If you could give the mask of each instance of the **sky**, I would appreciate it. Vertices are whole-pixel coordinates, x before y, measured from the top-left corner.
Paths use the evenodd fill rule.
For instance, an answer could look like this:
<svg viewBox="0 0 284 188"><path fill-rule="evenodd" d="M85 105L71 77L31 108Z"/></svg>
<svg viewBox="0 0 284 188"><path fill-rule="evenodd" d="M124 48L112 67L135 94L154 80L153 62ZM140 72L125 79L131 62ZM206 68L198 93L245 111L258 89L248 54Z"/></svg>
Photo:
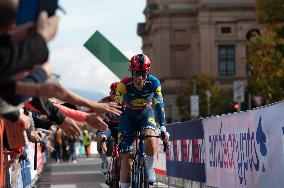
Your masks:
<svg viewBox="0 0 284 188"><path fill-rule="evenodd" d="M60 22L58 32L55 39L49 44L50 54L53 72L61 76L61 83L67 88L93 91L108 94L110 84L115 81L119 81L119 78L117 77L94 56L86 49L83 45L93 33L98 30L121 51L126 57L130 58L137 53L141 53L142 42L141 38L137 34L137 24L140 22L145 22L143 11L146 5L146 0L63 0L59 0L59 3L66 12L66 16L58 11L57 13L60 17Z"/></svg>

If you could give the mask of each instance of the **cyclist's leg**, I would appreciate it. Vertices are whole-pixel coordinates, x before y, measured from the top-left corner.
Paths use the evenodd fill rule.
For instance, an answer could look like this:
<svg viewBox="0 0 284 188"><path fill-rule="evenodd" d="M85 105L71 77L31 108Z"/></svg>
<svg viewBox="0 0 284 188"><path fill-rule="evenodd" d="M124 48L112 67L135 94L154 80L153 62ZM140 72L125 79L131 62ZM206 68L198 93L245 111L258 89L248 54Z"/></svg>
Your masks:
<svg viewBox="0 0 284 188"><path fill-rule="evenodd" d="M109 138L107 144L107 150L106 155L110 157L111 156L112 156L114 149L114 147L117 141L118 135L118 125L115 126L110 124L109 126L110 132Z"/></svg>
<svg viewBox="0 0 284 188"><path fill-rule="evenodd" d="M121 155L121 161L120 176L121 188L128 187L129 187L130 183L131 176L131 172L132 160L133 156L130 152L132 151L133 147L134 138L130 137L125 137L121 140L119 148ZM135 128L131 126L131 125L128 118L128 113L127 111L123 111L122 115L120 117L119 132L125 134L130 135L134 135Z"/></svg>
<svg viewBox="0 0 284 188"><path fill-rule="evenodd" d="M133 154L129 152L125 153L121 153L121 161L120 176L121 188L128 188L130 184L131 176L131 168L132 164Z"/></svg>
<svg viewBox="0 0 284 188"><path fill-rule="evenodd" d="M145 146L144 150L146 155L145 159L147 167L147 170L149 182L151 184L155 182L156 180L156 176L153 168L154 158L154 154L156 153L157 147L157 138L153 138L149 137L151 138L146 138L144 142L145 143L144 148ZM144 110L140 129L141 129L143 134L148 135L156 135L156 126L154 114L152 108L147 108L149 109Z"/></svg>
<svg viewBox="0 0 284 188"><path fill-rule="evenodd" d="M101 169L103 173L106 173L108 169L108 164L106 155L107 149L106 142L102 143L102 141L104 138L109 139L111 134L110 130L102 131L98 130L96 134L97 146L97 150L100 155L100 157L102 161L101 165Z"/></svg>

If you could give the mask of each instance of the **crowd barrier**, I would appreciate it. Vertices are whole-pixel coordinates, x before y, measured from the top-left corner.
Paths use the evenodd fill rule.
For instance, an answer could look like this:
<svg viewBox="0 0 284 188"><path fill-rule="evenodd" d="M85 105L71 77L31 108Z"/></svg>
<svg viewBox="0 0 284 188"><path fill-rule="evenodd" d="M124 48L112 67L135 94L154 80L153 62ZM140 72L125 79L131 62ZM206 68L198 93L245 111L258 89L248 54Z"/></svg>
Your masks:
<svg viewBox="0 0 284 188"><path fill-rule="evenodd" d="M195 188L205 187L238 188L236 187L282 188L284 184L284 115L284 103L281 102L249 111L212 117L200 120L169 124L167 128L170 134L170 149L166 154L160 151L158 155L159 161L155 163L156 172L160 175L159 177L171 184L178 185L182 187L197 187Z"/></svg>
<svg viewBox="0 0 284 188"><path fill-rule="evenodd" d="M3 186L12 187L31 187L36 180L38 176L38 174L42 171L44 163L46 162L46 152L41 152L41 147L38 143L37 146L37 166L38 167L34 168L35 145L34 143L28 143L28 144L24 146L24 151L25 151L27 155L27 159L25 160L20 160L20 162L17 158L14 163L12 163L9 169L6 169L4 164L9 161L10 159L8 156L4 157L3 140L4 123L3 118L2 120L0 116L0 187L5 187ZM6 181L6 186L5 184Z"/></svg>
<svg viewBox="0 0 284 188"><path fill-rule="evenodd" d="M19 188L28 187L32 187L37 180L39 175L42 171L47 159L47 152L41 152L42 148L38 143L37 146L37 168L34 167L35 147L35 143L30 143L24 147L24 150L27 154L27 160L22 160L18 163L13 163L6 174L4 175L5 172L3 164L4 164L3 145L3 134L4 124L0 118L0 175L0 187L4 187L4 179L8 187L21 187ZM77 156L85 156L85 149L80 142L76 142L75 149ZM97 149L96 142L92 141L91 146L90 155L98 155ZM10 160L10 158L7 159Z"/></svg>
<svg viewBox="0 0 284 188"><path fill-rule="evenodd" d="M27 145L25 145L25 149L24 149L27 154L27 158L26 160L22 160L18 163L13 163L9 170L8 175L8 182L7 182L9 187L16 187L20 188L27 187L32 187L37 180L39 176L39 175L42 171L47 158L47 153L45 152L41 152L41 147L38 143L37 146L37 166L35 169L34 165L35 149L35 145L34 143L30 143Z"/></svg>
<svg viewBox="0 0 284 188"><path fill-rule="evenodd" d="M0 187L3 187L4 181L4 162L3 147L3 139L4 123L2 119L1 120L1 115L0 118Z"/></svg>
<svg viewBox="0 0 284 188"><path fill-rule="evenodd" d="M47 153L45 152L40 152L42 148L38 143L37 146L37 166L38 167L34 168L35 145L34 143L33 143L29 143L29 144L25 146L25 151L27 154L27 160L23 160L18 163L14 163L10 168L8 174L8 182L7 182L9 187L17 187L21 188L26 187L32 187L36 182L39 176L43 169L44 163L46 163L47 157ZM81 155L85 155L85 148L79 143L81 142L76 142L75 148L76 150L76 155L80 156ZM91 142L91 153L89 154L97 154L96 147L96 142Z"/></svg>

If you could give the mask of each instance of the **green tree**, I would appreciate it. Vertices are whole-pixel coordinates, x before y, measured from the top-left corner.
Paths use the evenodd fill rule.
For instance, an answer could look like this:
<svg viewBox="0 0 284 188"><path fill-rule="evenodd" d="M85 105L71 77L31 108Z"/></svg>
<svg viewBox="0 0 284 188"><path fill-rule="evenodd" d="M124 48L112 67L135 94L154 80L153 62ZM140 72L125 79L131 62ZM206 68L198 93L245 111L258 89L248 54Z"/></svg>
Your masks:
<svg viewBox="0 0 284 188"><path fill-rule="evenodd" d="M259 23L263 24L280 23L284 21L284 1L282 0L256 0L257 19Z"/></svg>
<svg viewBox="0 0 284 188"><path fill-rule="evenodd" d="M208 116L207 101L206 90L208 90L212 93L211 100L210 111L211 111L210 115L216 115L224 113L226 113L226 104L228 104L228 102L232 100L232 90L220 90L218 86L215 83L215 79L211 78L206 75L201 75L193 77L189 80L188 85L185 90L177 94L176 106L177 104L179 111L179 113L182 119L187 120L191 119L190 114L190 95L193 95L193 82L191 81L195 80L197 92L196 94L199 95L199 104L200 116L204 117Z"/></svg>
<svg viewBox="0 0 284 188"><path fill-rule="evenodd" d="M283 41L284 33L284 25L282 22L284 19L284 0L257 0L257 18L258 22L262 25L260 36L256 36L249 39L248 48L247 58L247 62L250 68L250 75L248 85L250 93L254 95L261 95L265 98L267 103L278 101L284 98L283 85L284 87L284 39Z"/></svg>

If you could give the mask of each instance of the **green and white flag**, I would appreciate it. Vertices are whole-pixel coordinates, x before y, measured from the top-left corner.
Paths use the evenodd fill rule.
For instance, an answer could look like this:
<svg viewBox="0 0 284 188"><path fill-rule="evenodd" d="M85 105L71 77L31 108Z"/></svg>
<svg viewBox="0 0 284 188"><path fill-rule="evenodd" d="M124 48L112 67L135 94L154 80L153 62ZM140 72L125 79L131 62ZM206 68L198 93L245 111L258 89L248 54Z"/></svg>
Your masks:
<svg viewBox="0 0 284 188"><path fill-rule="evenodd" d="M129 66L129 61L127 57L123 54L107 39L98 31L96 31L86 42L84 45L92 54L96 57L106 66L116 75L121 79L126 76L129 76L130 74L128 70Z"/></svg>

